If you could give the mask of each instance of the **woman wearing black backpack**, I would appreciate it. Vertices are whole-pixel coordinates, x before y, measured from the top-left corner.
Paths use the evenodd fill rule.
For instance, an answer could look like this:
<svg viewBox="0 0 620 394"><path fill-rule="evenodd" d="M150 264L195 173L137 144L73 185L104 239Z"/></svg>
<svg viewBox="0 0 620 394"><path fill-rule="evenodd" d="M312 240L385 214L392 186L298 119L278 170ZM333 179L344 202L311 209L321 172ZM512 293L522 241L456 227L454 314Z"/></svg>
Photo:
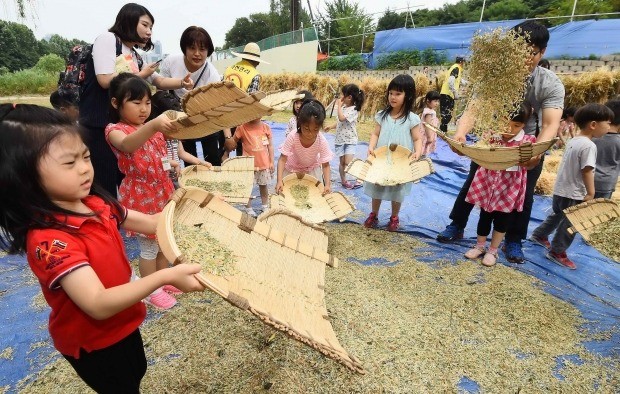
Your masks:
<svg viewBox="0 0 620 394"><path fill-rule="evenodd" d="M146 80L161 89L192 88L193 84L189 73L181 78L164 78L155 72L159 62L144 65L140 56L134 48L138 47L147 51L153 48L151 37L154 18L147 8L135 3L128 3L121 8L112 27L106 32L97 37L92 47L92 54L86 66L85 75L80 94L80 123L86 131L85 141L90 151L95 174L95 181L113 196L117 195L117 187L122 179L122 175L118 169L117 160L105 139L104 129L109 122L110 99L108 93L109 82L116 76L119 65Z"/></svg>

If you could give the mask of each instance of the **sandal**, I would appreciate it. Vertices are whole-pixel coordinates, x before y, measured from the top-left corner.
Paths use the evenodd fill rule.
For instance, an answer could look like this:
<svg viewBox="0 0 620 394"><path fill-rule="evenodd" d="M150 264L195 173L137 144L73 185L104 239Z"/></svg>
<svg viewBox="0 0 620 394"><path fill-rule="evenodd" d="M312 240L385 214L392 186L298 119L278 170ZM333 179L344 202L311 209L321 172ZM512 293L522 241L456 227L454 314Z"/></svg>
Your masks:
<svg viewBox="0 0 620 394"><path fill-rule="evenodd" d="M497 262L498 257L497 253L493 253L487 252L484 256L482 260L481 264L485 266L490 267L494 266Z"/></svg>
<svg viewBox="0 0 620 394"><path fill-rule="evenodd" d="M476 259L483 255L486 251L486 247L479 245L475 245L475 246L464 254L465 257L469 259Z"/></svg>

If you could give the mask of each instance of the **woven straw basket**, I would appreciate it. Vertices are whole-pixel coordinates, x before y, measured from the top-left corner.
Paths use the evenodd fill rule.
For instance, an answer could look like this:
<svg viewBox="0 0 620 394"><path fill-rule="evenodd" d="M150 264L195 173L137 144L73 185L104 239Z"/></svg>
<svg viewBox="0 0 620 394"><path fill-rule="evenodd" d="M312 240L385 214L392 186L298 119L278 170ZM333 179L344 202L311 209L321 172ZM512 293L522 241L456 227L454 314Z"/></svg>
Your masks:
<svg viewBox="0 0 620 394"><path fill-rule="evenodd" d="M463 142L459 142L449 137L444 133L428 123L424 123L424 126L432 130L455 150L468 157L480 166L492 170L504 170L526 161L545 152L555 144L557 137L549 141L531 143L527 142L517 147L487 147L467 145Z"/></svg>
<svg viewBox="0 0 620 394"><path fill-rule="evenodd" d="M354 210L355 206L341 192L333 192L323 196L324 188L323 183L311 175L305 174L290 174L283 178L283 190L281 194L270 195L270 206L274 209L284 209L294 213L310 223L319 223L337 220L344 221L346 216ZM303 193L307 193L307 199L303 201L296 200L293 196L297 190L301 190Z"/></svg>
<svg viewBox="0 0 620 394"><path fill-rule="evenodd" d="M324 296L326 263L335 258L324 252L238 210L211 194L201 190L181 188L177 190L163 211L159 220L157 234L161 249L167 259L175 263L196 262L203 266L203 271L196 276L208 289L216 293L235 306L252 314L267 324L310 346L354 371L361 373L365 372L359 360L345 350L340 344L329 321ZM209 252L215 249L225 249L230 252L226 260L210 261ZM184 241L183 231L192 236Z"/></svg>
<svg viewBox="0 0 620 394"><path fill-rule="evenodd" d="M304 94L299 94L297 90L293 89L289 89L287 90L283 90L275 91L267 93L266 97L261 100L260 99L260 103L275 110L280 111L284 110L290 105L292 101L304 98Z"/></svg>
<svg viewBox="0 0 620 394"><path fill-rule="evenodd" d="M181 104L184 112L166 111L166 114L178 128L174 132L166 133L170 137L178 139L189 139L200 138L214 133L225 128L230 128L273 113L273 109L260 103L261 99L265 98L265 93L257 92L250 95L237 87L231 82L217 82L193 89L182 97Z"/></svg>
<svg viewBox="0 0 620 394"><path fill-rule="evenodd" d="M564 212L573 226L568 229L569 234L573 234L579 232L586 241L589 241L591 233L595 231L597 225L608 221L615 217L620 217L620 206L612 200L601 198L597 198L565 209Z"/></svg>
<svg viewBox="0 0 620 394"><path fill-rule="evenodd" d="M250 156L241 156L228 159L223 162L221 167L215 166L210 168L200 165L194 165L186 167L182 172L178 182L182 186L192 186L201 188L209 192L219 195L227 201L237 203L247 203L250 199L254 182L254 158Z"/></svg>
<svg viewBox="0 0 620 394"><path fill-rule="evenodd" d="M258 216L258 221L263 221L269 225L285 232L289 236L295 237L303 240L307 243L314 246L318 249L327 252L328 248L328 238L326 230L323 226L305 221L302 217L292 212L285 209L271 209Z"/></svg>
<svg viewBox="0 0 620 394"><path fill-rule="evenodd" d="M349 174L361 180L371 183L383 186L394 186L412 182L417 182L422 178L435 172L433 168L431 160L427 158L414 162L410 162L411 151L402 146L393 144L388 147L386 146L378 148L374 151L374 156L369 156L366 160L356 159L352 160L347 167L345 171Z"/></svg>

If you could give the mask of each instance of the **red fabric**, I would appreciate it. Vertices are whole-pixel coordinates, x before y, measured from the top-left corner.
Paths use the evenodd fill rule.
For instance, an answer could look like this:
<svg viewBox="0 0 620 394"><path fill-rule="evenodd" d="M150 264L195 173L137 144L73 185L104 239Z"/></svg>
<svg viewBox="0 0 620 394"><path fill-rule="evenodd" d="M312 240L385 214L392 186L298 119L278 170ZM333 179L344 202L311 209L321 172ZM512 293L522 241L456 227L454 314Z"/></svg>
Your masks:
<svg viewBox="0 0 620 394"><path fill-rule="evenodd" d="M123 153L110 144L109 133L113 130L119 130L128 135L136 131L136 127L121 123L107 125L105 132L106 138L118 160L118 167L125 176L119 188L119 201L128 208L147 214L154 214L162 211L174 191L174 186L167 172L163 168L161 159L167 157L167 149L164 137L159 131L154 135L132 154ZM128 236L134 235L134 233L127 231ZM154 239L154 234L147 237Z"/></svg>
<svg viewBox="0 0 620 394"><path fill-rule="evenodd" d="M123 221L126 213L114 212L100 197L90 196L82 201L99 216L89 218L73 216L66 217L67 229L32 229L27 236L27 259L33 272L38 279L44 296L51 309L49 320L49 330L55 346L60 353L78 358L81 347L88 352L105 348L114 344L126 337L139 327L146 315L146 309L143 303L139 302L109 318L104 320L95 320L82 311L68 296L60 285L60 281L64 276L81 267L90 266L96 273L104 287L109 288L125 284L131 280L132 270L125 252L124 244L118 229L119 223Z"/></svg>
<svg viewBox="0 0 620 394"><path fill-rule="evenodd" d="M503 212L522 211L524 202L527 179L527 169L523 167L519 166L516 171L496 170L491 170L481 167L477 170L466 197L466 201L476 205L488 212L492 212L496 211ZM501 146L518 146L525 142L535 142L535 137L530 135L524 135L520 141L500 142Z"/></svg>

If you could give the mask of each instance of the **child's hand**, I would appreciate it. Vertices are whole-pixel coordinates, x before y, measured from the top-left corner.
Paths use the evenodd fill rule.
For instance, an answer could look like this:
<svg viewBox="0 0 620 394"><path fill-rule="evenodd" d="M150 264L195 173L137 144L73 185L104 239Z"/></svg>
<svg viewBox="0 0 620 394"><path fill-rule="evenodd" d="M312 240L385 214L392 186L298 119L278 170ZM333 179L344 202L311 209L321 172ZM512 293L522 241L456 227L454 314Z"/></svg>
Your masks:
<svg viewBox="0 0 620 394"><path fill-rule="evenodd" d="M174 125L169 117L164 113L163 113L153 120L153 121L157 122L156 127L158 131L166 132L170 133L176 131L176 125Z"/></svg>
<svg viewBox="0 0 620 394"><path fill-rule="evenodd" d="M339 95L339 97L337 97L335 102L335 106L338 108L342 106L342 99Z"/></svg>
<svg viewBox="0 0 620 394"><path fill-rule="evenodd" d="M191 78L191 73L189 73L182 79L181 84L182 82L182 88L189 90L193 89L194 85L194 83L192 79Z"/></svg>
<svg viewBox="0 0 620 394"><path fill-rule="evenodd" d="M171 274L170 284L185 292L202 291L206 288L193 276L201 271L201 266L198 264L179 264L169 269Z"/></svg>
<svg viewBox="0 0 620 394"><path fill-rule="evenodd" d="M237 141L236 143L235 138L226 138L225 141L225 148L227 152L229 152L235 150L237 146Z"/></svg>
<svg viewBox="0 0 620 394"><path fill-rule="evenodd" d="M324 196L331 193L331 185L325 185L324 190L322 194Z"/></svg>
<svg viewBox="0 0 620 394"><path fill-rule="evenodd" d="M412 154L410 156L410 163L411 163L415 162L419 160L420 154L417 152L412 152Z"/></svg>
<svg viewBox="0 0 620 394"><path fill-rule="evenodd" d="M181 167L179 162L175 160L169 160L169 162L171 166L175 172L176 175L179 176L181 175Z"/></svg>
<svg viewBox="0 0 620 394"><path fill-rule="evenodd" d="M276 185L275 190L275 191L277 194L281 194L283 190L283 184L282 180L279 180Z"/></svg>
<svg viewBox="0 0 620 394"><path fill-rule="evenodd" d="M206 161L202 160L201 160L196 164L199 165L204 166L208 168L212 168L213 167L212 164Z"/></svg>
<svg viewBox="0 0 620 394"><path fill-rule="evenodd" d="M592 200L594 197L594 195L592 194L586 194L586 195L583 200L584 202Z"/></svg>
<svg viewBox="0 0 620 394"><path fill-rule="evenodd" d="M368 151L367 153L369 157L371 156L376 157L374 152L374 148L370 148L369 146Z"/></svg>
<svg viewBox="0 0 620 394"><path fill-rule="evenodd" d="M270 173L273 174L275 171L275 167L273 161L271 164L270 162L269 169L268 167Z"/></svg>

